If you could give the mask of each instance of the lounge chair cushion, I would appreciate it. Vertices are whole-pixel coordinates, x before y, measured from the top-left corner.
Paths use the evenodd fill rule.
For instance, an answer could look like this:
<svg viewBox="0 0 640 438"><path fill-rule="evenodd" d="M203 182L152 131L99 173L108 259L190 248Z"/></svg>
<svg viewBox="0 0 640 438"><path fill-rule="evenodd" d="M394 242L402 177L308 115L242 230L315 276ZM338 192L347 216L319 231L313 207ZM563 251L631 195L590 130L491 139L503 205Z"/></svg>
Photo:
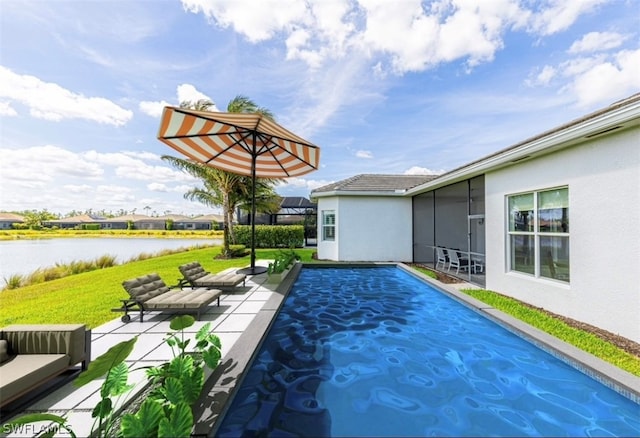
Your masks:
<svg viewBox="0 0 640 438"><path fill-rule="evenodd" d="M201 289L173 291L168 292L150 299L144 303L145 307L149 309L177 309L181 308L188 309L196 309L205 306L211 302L221 294L221 290L199 288Z"/></svg>
<svg viewBox="0 0 640 438"><path fill-rule="evenodd" d="M146 302L155 297L166 293L170 291L169 287L164 282L159 276L158 274L153 273L148 275L129 280L123 282L123 286L127 290L131 297L142 302Z"/></svg>
<svg viewBox="0 0 640 438"><path fill-rule="evenodd" d="M188 282L197 287L234 287L246 280L246 275L238 274L234 271L222 272L215 275L204 270L200 263L196 262L192 262L179 267L180 272Z"/></svg>
<svg viewBox="0 0 640 438"><path fill-rule="evenodd" d="M241 274L237 274L232 272L228 272L228 273L210 274L205 275L194 281L195 284L199 286L222 287L232 287L237 285L245 281L246 276Z"/></svg>

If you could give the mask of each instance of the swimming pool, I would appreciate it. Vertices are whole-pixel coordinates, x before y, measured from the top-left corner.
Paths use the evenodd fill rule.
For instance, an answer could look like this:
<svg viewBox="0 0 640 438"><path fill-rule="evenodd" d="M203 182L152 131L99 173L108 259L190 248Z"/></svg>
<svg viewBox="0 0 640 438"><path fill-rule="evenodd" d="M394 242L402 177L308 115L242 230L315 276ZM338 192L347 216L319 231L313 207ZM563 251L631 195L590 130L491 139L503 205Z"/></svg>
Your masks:
<svg viewBox="0 0 640 438"><path fill-rule="evenodd" d="M357 268L305 268L301 272L235 395L226 415L218 423L215 436L449 436L499 435L518 436L640 436L640 405L591 378L400 269L393 267Z"/></svg>

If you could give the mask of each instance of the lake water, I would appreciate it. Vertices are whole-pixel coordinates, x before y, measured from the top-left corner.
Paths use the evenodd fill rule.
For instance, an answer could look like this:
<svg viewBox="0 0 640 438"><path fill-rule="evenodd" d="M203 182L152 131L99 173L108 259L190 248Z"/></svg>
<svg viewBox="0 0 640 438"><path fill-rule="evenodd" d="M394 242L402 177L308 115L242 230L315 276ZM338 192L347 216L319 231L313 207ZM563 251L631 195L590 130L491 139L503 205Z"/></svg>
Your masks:
<svg viewBox="0 0 640 438"><path fill-rule="evenodd" d="M103 255L111 255L116 257L118 263L124 262L142 253L149 253L153 254L166 249L173 249L184 248L199 245L221 245L223 240L214 238L204 239L166 239L144 238L62 238L56 239L19 240L0 241L0 284L5 284L2 280L16 274L27 275L39 268L53 267L57 263L65 264L75 261L88 261L93 260Z"/></svg>

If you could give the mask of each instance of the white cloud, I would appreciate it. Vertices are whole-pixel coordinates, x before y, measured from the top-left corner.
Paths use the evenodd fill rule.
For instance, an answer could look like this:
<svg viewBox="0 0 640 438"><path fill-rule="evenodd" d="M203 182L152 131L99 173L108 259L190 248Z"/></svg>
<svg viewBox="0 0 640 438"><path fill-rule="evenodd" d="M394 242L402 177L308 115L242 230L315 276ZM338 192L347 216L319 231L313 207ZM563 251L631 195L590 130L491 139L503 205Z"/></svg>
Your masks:
<svg viewBox="0 0 640 438"><path fill-rule="evenodd" d="M213 102L211 98L205 94L197 90L196 87L190 84L182 84L177 87L177 104L172 104L165 101L141 101L139 104L139 109L146 114L153 117L160 117L165 106L176 106L185 101L196 102L200 100L205 100ZM209 109L212 111L219 111L215 104Z"/></svg>
<svg viewBox="0 0 640 438"><path fill-rule="evenodd" d="M208 100L214 102L210 97L199 91L193 85L189 84L182 84L177 87L177 91L178 103L181 103L187 101L195 102L199 100ZM209 110L215 111L219 111L215 105Z"/></svg>
<svg viewBox="0 0 640 438"><path fill-rule="evenodd" d="M93 190L92 186L84 184L80 185L77 185L67 184L62 187L69 192L79 194L88 194Z"/></svg>
<svg viewBox="0 0 640 438"><path fill-rule="evenodd" d="M147 188L151 191L158 192L167 192L169 191L167 186L166 185L166 184L161 183L157 183L153 183L147 184Z"/></svg>
<svg viewBox="0 0 640 438"><path fill-rule="evenodd" d="M105 208L116 208L126 204L132 203L137 199L131 188L119 185L100 185L96 187L96 204L102 206Z"/></svg>
<svg viewBox="0 0 640 438"><path fill-rule="evenodd" d="M373 158L373 155L371 151L362 150L358 150L355 155L357 156L355 157L369 159Z"/></svg>
<svg viewBox="0 0 640 438"><path fill-rule="evenodd" d="M96 97L86 97L81 94L75 93L53 83L47 83L33 76L17 74L5 67L0 66L0 97L23 104L29 108L30 114L34 117L54 121L60 121L66 119L83 119L116 126L122 126L132 119L132 112L121 107L106 98Z"/></svg>
<svg viewBox="0 0 640 438"><path fill-rule="evenodd" d="M286 192L289 189L293 189L297 191L300 189L305 189L310 191L316 188L324 186L331 183L333 181L307 179L303 178L292 177L286 179L281 183L277 187L279 191L281 189Z"/></svg>
<svg viewBox="0 0 640 438"><path fill-rule="evenodd" d="M334 182L336 182L333 180L308 180L307 185L310 191L311 190L321 187L325 186Z"/></svg>
<svg viewBox="0 0 640 438"><path fill-rule="evenodd" d="M640 91L640 49L634 51L630 50L621 51L606 61L591 64L587 63L588 67L580 71L575 71L570 84L566 87L576 95L579 106L586 107L596 104L610 102L625 97L634 92Z"/></svg>
<svg viewBox="0 0 640 438"><path fill-rule="evenodd" d="M557 70L552 66L546 65L540 70L530 75L530 77L524 82L530 86L536 86L540 85L544 86L549 85L552 80L557 74Z"/></svg>
<svg viewBox="0 0 640 438"><path fill-rule="evenodd" d="M278 32L288 27L295 22L304 22L309 19L308 13L305 2L297 0L280 0L276 3L269 1L217 0L182 0L184 9L193 13L203 13L206 18L222 28L232 27L238 33L245 35L249 41L254 42L264 41L271 38Z"/></svg>
<svg viewBox="0 0 640 438"><path fill-rule="evenodd" d="M444 170L433 170L426 168L417 166L413 166L402 173L405 175L438 175L444 173Z"/></svg>
<svg viewBox="0 0 640 438"><path fill-rule="evenodd" d="M530 26L531 30L544 36L553 34L567 29L577 20L580 15L591 12L598 6L607 2L609 0L547 0L542 3L542 8L538 11L532 13L530 19Z"/></svg>
<svg viewBox="0 0 640 438"><path fill-rule="evenodd" d="M143 151L123 151L120 153L137 159L149 161L161 161L161 156L157 154L149 152Z"/></svg>
<svg viewBox="0 0 640 438"><path fill-rule="evenodd" d="M17 116L17 112L11 107L11 103L9 102L0 102L0 116Z"/></svg>
<svg viewBox="0 0 640 438"><path fill-rule="evenodd" d="M613 32L590 32L572 44L568 51L571 54L577 54L587 52L591 52L607 50L619 47L627 38L626 36Z"/></svg>
<svg viewBox="0 0 640 438"><path fill-rule="evenodd" d="M177 193L181 193L183 194L192 189L196 184L196 182L193 183L195 184L189 185L178 185L168 189L168 191ZM202 181L198 181L197 185L201 185L200 182Z"/></svg>
<svg viewBox="0 0 640 438"><path fill-rule="evenodd" d="M279 37L285 44L288 59L299 59L316 69L328 60L352 56L356 53L370 57L382 55L390 57L392 70L399 74L409 71L421 71L443 62L459 59L466 60L469 66L492 60L496 51L503 47L502 34L509 27L523 27L531 13L521 8L516 0L495 0L484 2L453 0L437 2L424 6L420 0L405 0L401 4L384 0L374 0L309 2L302 0L287 0L279 2L276 8L271 2L256 2L245 0L181 0L185 10L196 14L201 13L213 24L222 28L231 27L251 42L256 43ZM384 65L374 60L378 70Z"/></svg>
<svg viewBox="0 0 640 438"><path fill-rule="evenodd" d="M171 106L171 104L163 100L164 101L155 101L157 102L149 101L143 101L139 103L139 109L144 113L150 116L159 118L160 117L165 106Z"/></svg>
<svg viewBox="0 0 640 438"><path fill-rule="evenodd" d="M0 179L3 189L14 183L26 186L32 186L64 178L75 177L95 180L103 176L104 171L100 166L87 160L83 156L56 146L47 145L36 147L30 147L18 149L0 149L0 154L3 158L0 162Z"/></svg>

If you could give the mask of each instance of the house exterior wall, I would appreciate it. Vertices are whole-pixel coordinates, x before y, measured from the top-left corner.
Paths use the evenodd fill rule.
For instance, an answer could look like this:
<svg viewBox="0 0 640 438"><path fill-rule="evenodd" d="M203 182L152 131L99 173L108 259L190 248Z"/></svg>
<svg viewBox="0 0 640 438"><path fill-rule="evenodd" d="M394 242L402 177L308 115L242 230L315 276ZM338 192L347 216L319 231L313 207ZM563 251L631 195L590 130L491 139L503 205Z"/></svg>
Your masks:
<svg viewBox="0 0 640 438"><path fill-rule="evenodd" d="M318 258L336 261L401 261L408 262L412 261L412 202L410 197L354 196L318 198ZM326 210L334 210L336 214L336 235L334 241L326 241L322 239L322 212Z"/></svg>
<svg viewBox="0 0 640 438"><path fill-rule="evenodd" d="M486 287L550 311L594 325L640 343L640 288L637 275L640 264L640 228L637 223L640 215L640 127L591 140L574 147L486 174ZM506 195L549 188L567 185L569 193L570 284L507 271L507 218Z"/></svg>

